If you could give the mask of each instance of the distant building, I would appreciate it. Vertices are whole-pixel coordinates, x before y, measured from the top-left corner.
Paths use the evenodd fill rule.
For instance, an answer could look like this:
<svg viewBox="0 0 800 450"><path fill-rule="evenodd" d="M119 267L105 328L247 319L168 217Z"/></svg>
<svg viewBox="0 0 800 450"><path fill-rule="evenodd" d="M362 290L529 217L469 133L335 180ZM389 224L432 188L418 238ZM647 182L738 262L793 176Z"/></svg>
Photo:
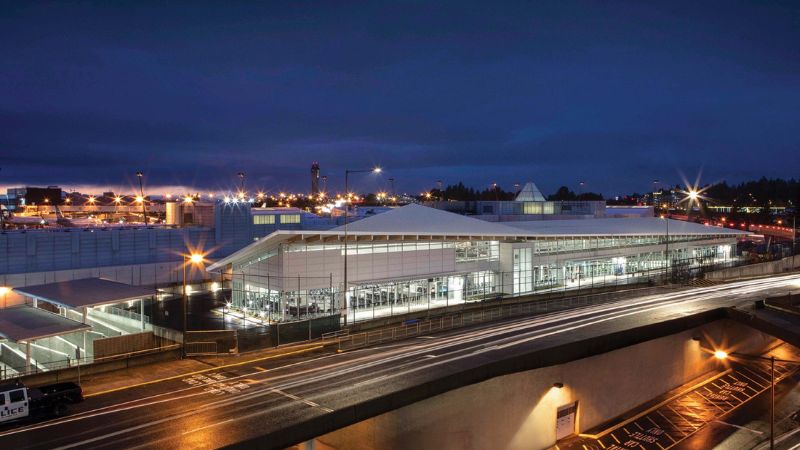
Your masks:
<svg viewBox="0 0 800 450"><path fill-rule="evenodd" d="M62 198L62 191L60 187L56 186L49 186L45 188L39 187L29 187L7 188L6 203L12 211L17 207L29 205L54 204L60 203Z"/></svg>
<svg viewBox="0 0 800 450"><path fill-rule="evenodd" d="M318 195L320 191L319 188L320 171L320 167L317 162L313 162L311 166L311 194L314 196Z"/></svg>

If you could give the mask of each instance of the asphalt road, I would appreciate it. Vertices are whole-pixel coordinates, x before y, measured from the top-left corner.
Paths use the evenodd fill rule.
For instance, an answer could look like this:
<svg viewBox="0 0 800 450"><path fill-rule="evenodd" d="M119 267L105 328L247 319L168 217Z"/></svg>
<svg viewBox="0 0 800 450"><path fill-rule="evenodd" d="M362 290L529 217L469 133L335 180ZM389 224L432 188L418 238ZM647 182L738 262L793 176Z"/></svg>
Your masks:
<svg viewBox="0 0 800 450"><path fill-rule="evenodd" d="M537 350L647 324L686 316L723 306L731 306L800 287L800 276L792 275L684 290L679 292L628 299L596 306L480 325L370 348L342 353L324 353L244 364L93 397L75 407L72 414L64 418L0 429L0 447L18 450L37 448L59 449L76 448L214 448L245 443L265 448L286 446L286 442L268 440L263 436L279 436L281 430L340 411L357 404L399 392L420 384L475 370L493 361L516 357Z"/></svg>

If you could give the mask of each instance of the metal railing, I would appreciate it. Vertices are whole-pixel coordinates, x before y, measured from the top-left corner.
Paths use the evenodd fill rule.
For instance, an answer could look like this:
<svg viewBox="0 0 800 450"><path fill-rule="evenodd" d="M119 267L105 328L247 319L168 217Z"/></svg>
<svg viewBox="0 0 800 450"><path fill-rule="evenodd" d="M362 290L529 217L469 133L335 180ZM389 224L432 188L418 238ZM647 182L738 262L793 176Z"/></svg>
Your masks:
<svg viewBox="0 0 800 450"><path fill-rule="evenodd" d="M218 354L218 345L216 341L211 341L209 342L187 342L185 345L185 353L188 355L203 355Z"/></svg>
<svg viewBox="0 0 800 450"><path fill-rule="evenodd" d="M176 349L180 348L180 344L172 344L159 347L114 355L98 358L91 357L73 358L68 358L61 360L45 362L38 362L32 361L30 367L26 366L17 366L4 363L0 371L0 381L10 379L73 368L90 366L114 361L127 360L137 357Z"/></svg>

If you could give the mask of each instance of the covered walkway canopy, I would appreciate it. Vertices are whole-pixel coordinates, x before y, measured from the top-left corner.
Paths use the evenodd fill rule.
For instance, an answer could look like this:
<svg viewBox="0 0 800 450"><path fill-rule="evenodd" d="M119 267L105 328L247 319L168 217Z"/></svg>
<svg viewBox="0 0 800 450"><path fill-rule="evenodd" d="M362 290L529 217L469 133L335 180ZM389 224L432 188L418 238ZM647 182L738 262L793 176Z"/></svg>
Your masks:
<svg viewBox="0 0 800 450"><path fill-rule="evenodd" d="M115 304L152 297L155 293L153 289L136 286L100 278L81 279L14 288L15 292L28 297L67 308L77 309L81 308Z"/></svg>
<svg viewBox="0 0 800 450"><path fill-rule="evenodd" d="M29 341L81 331L88 330L90 326L49 312L38 308L21 305L0 309L0 337L16 342Z"/></svg>

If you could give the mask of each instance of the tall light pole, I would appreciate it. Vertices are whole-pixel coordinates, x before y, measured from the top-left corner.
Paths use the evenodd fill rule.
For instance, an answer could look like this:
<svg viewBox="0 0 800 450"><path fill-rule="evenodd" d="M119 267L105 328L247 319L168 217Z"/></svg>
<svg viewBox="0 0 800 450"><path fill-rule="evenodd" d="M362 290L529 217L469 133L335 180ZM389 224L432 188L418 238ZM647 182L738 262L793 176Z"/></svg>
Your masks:
<svg viewBox="0 0 800 450"><path fill-rule="evenodd" d="M348 257L347 246L348 238L347 234L348 228L349 194L349 173L373 173L377 174L383 172L379 166L372 169L353 170L347 169L345 171L345 210L344 233L344 246L343 244L344 254L343 281L343 287L344 293L342 310L344 313L344 326L347 326L347 304L348 284Z"/></svg>
<svg viewBox="0 0 800 450"><path fill-rule="evenodd" d="M186 268L190 263L194 266L202 264L204 260L204 256L199 253L183 254L183 278L182 301L182 319L183 345L183 356L186 357L186 340L187 328L188 306L187 285Z"/></svg>
<svg viewBox="0 0 800 450"><path fill-rule="evenodd" d="M137 177L140 185L140 193L142 208L144 224L147 225L146 204L143 189L143 172L139 171L135 173Z"/></svg>

